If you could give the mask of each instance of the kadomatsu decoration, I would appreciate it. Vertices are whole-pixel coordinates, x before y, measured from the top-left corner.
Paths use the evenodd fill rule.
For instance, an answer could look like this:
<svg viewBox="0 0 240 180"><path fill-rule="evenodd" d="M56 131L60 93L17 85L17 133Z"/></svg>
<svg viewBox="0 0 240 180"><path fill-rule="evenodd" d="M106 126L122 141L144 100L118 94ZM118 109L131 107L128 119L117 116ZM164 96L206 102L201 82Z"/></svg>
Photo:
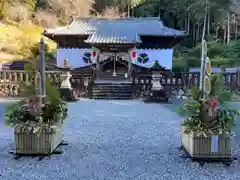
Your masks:
<svg viewBox="0 0 240 180"><path fill-rule="evenodd" d="M26 69L30 75L30 83L22 84L22 92L25 98L25 99L19 102L11 104L6 107L5 116L5 123L10 126L14 128L14 133L16 150L16 154L27 155L36 155L51 154L55 149L62 141L62 125L67 116L67 111L68 111L66 103L61 100L59 92L57 88L53 86L49 80L45 80L45 73L41 73L36 66L37 63L33 61ZM42 91L42 87L46 87L46 93L43 97ZM42 61L44 61L43 54L45 53L41 53ZM43 45L43 40L40 44Z"/></svg>
<svg viewBox="0 0 240 180"><path fill-rule="evenodd" d="M181 109L180 113L185 116L185 118L181 125L182 146L188 153L192 158L211 159L215 158L222 159L231 159L231 137L233 129L236 125L236 118L239 114L238 110L231 108L227 102L231 100L231 93L224 91L224 86L222 78L220 74L211 75L211 62L209 58L207 58L207 50L206 41L203 41L202 63L201 76L200 87L193 87L190 93L191 99L186 103L185 107Z"/></svg>
<svg viewBox="0 0 240 180"><path fill-rule="evenodd" d="M223 90L222 81L220 75L214 75L211 79L211 90L207 99L201 99L201 93L199 87L195 87L191 90L191 94L192 98L186 103L184 108L181 109L180 113L185 116L185 120L181 123L182 139L182 145L191 156L195 158L231 158L231 137L233 129L236 125L236 117L239 116L239 111L230 107L228 103L231 99L231 93ZM215 143L215 147L214 149L213 143Z"/></svg>

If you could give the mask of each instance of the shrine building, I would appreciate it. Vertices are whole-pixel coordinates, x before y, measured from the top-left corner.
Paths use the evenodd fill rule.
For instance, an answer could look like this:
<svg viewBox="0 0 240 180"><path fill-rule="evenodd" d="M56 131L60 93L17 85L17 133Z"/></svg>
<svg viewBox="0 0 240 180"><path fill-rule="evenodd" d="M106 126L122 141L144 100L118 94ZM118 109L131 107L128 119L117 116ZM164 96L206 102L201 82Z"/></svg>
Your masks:
<svg viewBox="0 0 240 180"><path fill-rule="evenodd" d="M79 69L87 67L93 67L99 79L102 75L115 76L124 76L130 77L134 67L135 68L144 69L152 67L156 61L165 69L172 70L173 47L187 35L184 31L169 28L165 26L159 17L133 18L121 18L117 19L97 18L86 18L76 17L70 25L54 29L44 29L44 35L57 43L57 66L62 67L66 64L73 69Z"/></svg>

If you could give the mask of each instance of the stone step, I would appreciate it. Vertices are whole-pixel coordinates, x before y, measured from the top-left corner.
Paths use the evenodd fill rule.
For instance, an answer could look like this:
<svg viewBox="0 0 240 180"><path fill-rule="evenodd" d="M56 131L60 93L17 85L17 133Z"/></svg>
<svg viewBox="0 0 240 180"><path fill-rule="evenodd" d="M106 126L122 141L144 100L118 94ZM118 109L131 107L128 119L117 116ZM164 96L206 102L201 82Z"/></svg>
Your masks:
<svg viewBox="0 0 240 180"><path fill-rule="evenodd" d="M130 84L106 84L102 83L104 84L93 84L92 88L93 86L93 88L97 88L112 89L132 89L132 85Z"/></svg>
<svg viewBox="0 0 240 180"><path fill-rule="evenodd" d="M92 92L95 93L103 93L101 92L106 93L116 93L114 94L119 93L121 94L122 93L132 93L132 90L127 89L125 90L113 90L99 89L93 89Z"/></svg>
<svg viewBox="0 0 240 180"><path fill-rule="evenodd" d="M113 94L115 95L109 94L92 94L92 98L94 99L98 98L96 99L102 99L100 98L107 99L105 98L110 99L117 99L115 98L120 99L132 99L132 94Z"/></svg>
<svg viewBox="0 0 240 180"><path fill-rule="evenodd" d="M92 98L95 99L132 99L132 88L131 84L124 83L120 84L112 83L104 83L102 84L93 84L92 93Z"/></svg>
<svg viewBox="0 0 240 180"><path fill-rule="evenodd" d="M132 90L126 89L128 90L98 90L94 89L93 88L92 93L103 93L108 94L106 93L117 94L128 94L132 93Z"/></svg>
<svg viewBox="0 0 240 180"><path fill-rule="evenodd" d="M95 80L93 84L100 85L98 84L109 85L132 85L132 81L128 80L130 79L118 80L110 80L99 79Z"/></svg>
<svg viewBox="0 0 240 180"><path fill-rule="evenodd" d="M108 77L104 78L104 77L100 79L102 80L106 80L119 81L123 81L127 79L125 78L110 78Z"/></svg>
<svg viewBox="0 0 240 180"><path fill-rule="evenodd" d="M114 86L110 87L100 86L95 86L91 88L94 90L121 90L119 91L124 90L132 90L132 89L131 85L130 87L124 87L118 86L120 87Z"/></svg>
<svg viewBox="0 0 240 180"><path fill-rule="evenodd" d="M114 86L118 87L116 86L123 87L132 87L132 84L126 83L93 83L93 86L99 86L112 87L116 87Z"/></svg>
<svg viewBox="0 0 240 180"><path fill-rule="evenodd" d="M125 74L117 74L117 76L113 76L112 73L105 73L100 75L99 74L98 79L103 80L125 80L126 78L125 79Z"/></svg>
<svg viewBox="0 0 240 180"><path fill-rule="evenodd" d="M118 75L114 76L110 74L105 74L107 75L101 75L97 76L101 78L101 77L112 78L121 78L119 77L123 78L126 76L124 74L120 75Z"/></svg>
<svg viewBox="0 0 240 180"><path fill-rule="evenodd" d="M131 88L132 86L133 85L119 84L115 84L117 85L111 84L93 84L92 87L96 87L111 88Z"/></svg>
<svg viewBox="0 0 240 180"><path fill-rule="evenodd" d="M134 98L130 97L116 97L118 96L111 97L113 96L109 97L98 97L94 96L96 97L92 97L92 99L99 99L106 100L104 99L109 100L130 100Z"/></svg>
<svg viewBox="0 0 240 180"><path fill-rule="evenodd" d="M92 92L92 96L132 96L132 92L124 93L109 92Z"/></svg>
<svg viewBox="0 0 240 180"><path fill-rule="evenodd" d="M113 77L120 76L124 77L125 75L125 73L123 72L116 72L116 76L113 76L113 72L103 72L99 74L100 77L105 76Z"/></svg>
<svg viewBox="0 0 240 180"><path fill-rule="evenodd" d="M132 94L132 90L98 90L94 89L93 88L92 93L98 93L113 94Z"/></svg>
<svg viewBox="0 0 240 180"><path fill-rule="evenodd" d="M132 93L128 92L130 93L111 93L99 92L96 92L92 93L92 95L96 96L100 95L98 96L132 96Z"/></svg>
<svg viewBox="0 0 240 180"><path fill-rule="evenodd" d="M133 93L129 91L127 92L112 92L98 91L94 91L93 90L92 95L100 95L113 96L126 95L130 96L129 95L131 96L132 94Z"/></svg>

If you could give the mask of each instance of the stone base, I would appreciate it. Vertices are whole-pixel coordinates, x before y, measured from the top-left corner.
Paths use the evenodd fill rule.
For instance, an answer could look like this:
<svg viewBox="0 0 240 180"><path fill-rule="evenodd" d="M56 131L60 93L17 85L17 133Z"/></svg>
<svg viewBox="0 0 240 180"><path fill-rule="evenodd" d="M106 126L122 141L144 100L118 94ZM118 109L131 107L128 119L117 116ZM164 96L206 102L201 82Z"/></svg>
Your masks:
<svg viewBox="0 0 240 180"><path fill-rule="evenodd" d="M146 98L145 101L148 102L168 102L169 98L165 92L164 90L160 90L156 91L151 91L151 95Z"/></svg>
<svg viewBox="0 0 240 180"><path fill-rule="evenodd" d="M65 101L76 101L77 99L75 91L73 89L65 88L60 88L60 92L61 98Z"/></svg>

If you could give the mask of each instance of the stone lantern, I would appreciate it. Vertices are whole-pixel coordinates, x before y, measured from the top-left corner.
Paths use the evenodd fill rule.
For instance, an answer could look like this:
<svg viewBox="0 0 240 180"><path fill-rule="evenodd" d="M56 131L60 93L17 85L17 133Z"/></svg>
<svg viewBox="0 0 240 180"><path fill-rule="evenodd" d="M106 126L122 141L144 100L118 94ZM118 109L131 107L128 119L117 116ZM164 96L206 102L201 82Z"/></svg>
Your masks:
<svg viewBox="0 0 240 180"><path fill-rule="evenodd" d="M67 89L72 90L72 85L71 87L70 78L73 76L69 73L71 72L66 72L62 74L61 73L61 78L62 82L60 88L63 89Z"/></svg>
<svg viewBox="0 0 240 180"><path fill-rule="evenodd" d="M152 84L151 82L152 87L150 89L150 93L147 98L146 101L159 102L164 102L168 101L168 96L164 89L164 88L160 82L163 76L163 72L164 73L168 71L160 65L157 60L156 60L154 64L150 69L150 70L152 73Z"/></svg>
<svg viewBox="0 0 240 180"><path fill-rule="evenodd" d="M161 77L162 79L162 74L161 72L163 68L161 68L163 67L159 65L158 61L155 61L154 65L151 67L152 75L152 86L151 90L154 91L159 91L163 89L163 87L160 83Z"/></svg>
<svg viewBox="0 0 240 180"><path fill-rule="evenodd" d="M70 72L71 69L70 66L68 66L67 60L64 60L64 67L60 68L59 66L58 69L59 69L64 73L62 73L60 78L61 78L60 92L62 99L66 100L67 101L75 101L76 99L75 93L74 89L73 89L71 84L70 79L72 76Z"/></svg>
<svg viewBox="0 0 240 180"><path fill-rule="evenodd" d="M85 97L89 96L88 95L88 89L89 81L90 81L89 77L84 77L84 81L83 79L84 85L84 89Z"/></svg>

